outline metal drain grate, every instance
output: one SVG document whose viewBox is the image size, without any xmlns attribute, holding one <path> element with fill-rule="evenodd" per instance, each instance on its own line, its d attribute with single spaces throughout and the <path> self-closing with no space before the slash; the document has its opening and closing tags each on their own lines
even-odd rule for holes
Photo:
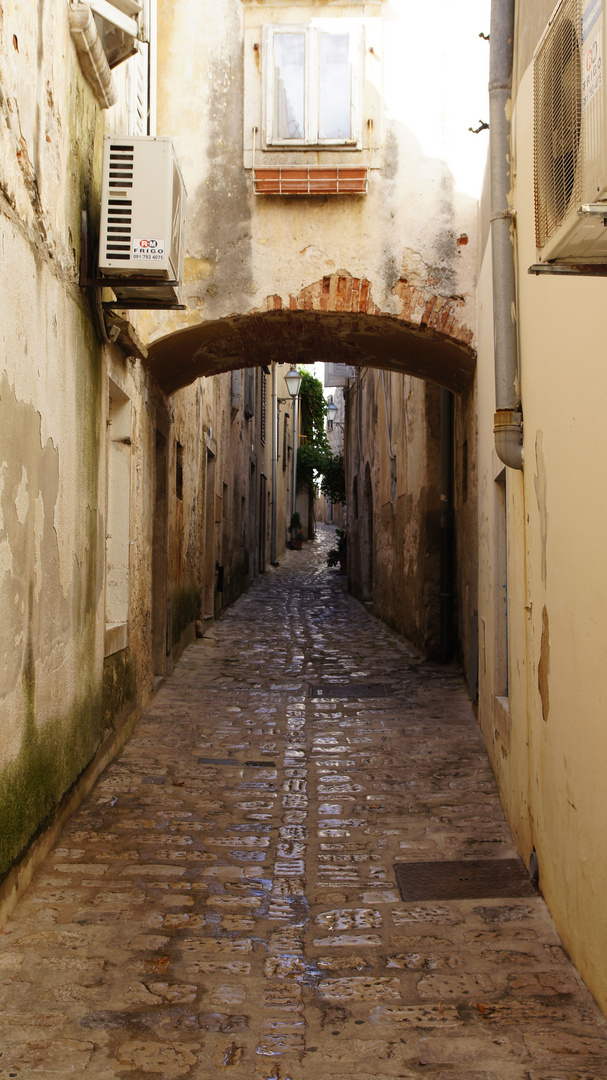
<svg viewBox="0 0 607 1080">
<path fill-rule="evenodd" d="M 242 763 L 236 759 L 218 759 L 203 757 L 197 759 L 199 764 L 221 766 L 225 766 L 242 767 Z"/>
<path fill-rule="evenodd" d="M 334 684 L 309 687 L 309 696 L 314 699 L 341 699 L 364 698 L 378 698 L 391 696 L 393 692 L 384 684 Z"/>
<path fill-rule="evenodd" d="M 422 901 L 530 897 L 537 895 L 537 891 L 522 863 L 517 859 L 497 860 L 468 860 L 433 862 L 399 863 L 394 865 L 396 880 L 403 902 Z"/>
</svg>

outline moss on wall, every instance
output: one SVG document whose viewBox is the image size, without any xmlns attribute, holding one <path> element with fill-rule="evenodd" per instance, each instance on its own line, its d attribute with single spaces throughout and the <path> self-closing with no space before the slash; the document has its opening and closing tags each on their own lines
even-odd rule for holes
<svg viewBox="0 0 607 1080">
<path fill-rule="evenodd" d="M 201 603 L 201 589 L 195 585 L 190 587 L 180 587 L 174 590 L 171 596 L 172 614 L 172 640 L 174 645 L 178 644 L 183 632 L 200 617 Z"/>
<path fill-rule="evenodd" d="M 100 700 L 93 695 L 86 696 L 65 715 L 52 718 L 38 730 L 34 716 L 34 692 L 33 663 L 27 662 L 23 676 L 23 687 L 26 713 L 22 742 L 18 756 L 0 770 L 0 881 L 4 878 L 14 863 L 40 831 L 62 798 L 74 783 L 93 757 L 100 741 Z"/>
<path fill-rule="evenodd" d="M 102 695 L 92 692 L 66 714 L 53 717 L 39 729 L 36 725 L 34 707 L 35 686 L 33 656 L 29 649 L 22 679 L 25 708 L 25 723 L 19 755 L 0 771 L 0 881 L 41 831 L 63 798 L 92 760 L 105 734 L 114 726 L 124 707 L 136 702 L 137 690 L 134 669 L 126 650 L 107 658 L 104 664 Z"/>
</svg>

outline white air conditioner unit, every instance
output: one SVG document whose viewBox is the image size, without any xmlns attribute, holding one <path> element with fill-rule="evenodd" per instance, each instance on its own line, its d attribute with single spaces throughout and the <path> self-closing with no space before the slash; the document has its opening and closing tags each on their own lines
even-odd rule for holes
<svg viewBox="0 0 607 1080">
<path fill-rule="evenodd" d="M 186 191 L 171 139 L 145 136 L 119 137 L 105 136 L 104 143 L 99 250 L 99 277 L 111 279 L 111 286 L 118 300 L 131 301 L 131 306 L 177 305 L 181 303 L 180 289 L 183 279 L 186 203 Z"/>
<path fill-rule="evenodd" d="M 601 71 L 607 53 L 603 0 L 560 0 L 534 55 L 534 165 L 536 242 L 538 261 L 563 260 L 594 263 L 607 262 L 607 82 Z"/>
</svg>

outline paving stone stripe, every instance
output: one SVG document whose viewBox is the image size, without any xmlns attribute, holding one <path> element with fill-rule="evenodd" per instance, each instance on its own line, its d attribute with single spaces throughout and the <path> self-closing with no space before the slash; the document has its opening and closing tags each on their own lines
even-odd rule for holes
<svg viewBox="0 0 607 1080">
<path fill-rule="evenodd" d="M 607 1080 L 607 1026 L 561 946 L 541 896 L 402 902 L 394 874 L 394 863 L 517 858 L 462 678 L 454 669 L 421 663 L 411 648 L 346 594 L 343 576 L 325 565 L 333 531 L 321 528 L 318 539 L 288 557 L 235 604 L 210 634 L 190 647 L 147 711 L 119 759 L 108 768 L 46 862 L 0 937 L 0 1080 L 77 1077 L 93 1080 L 240 1077 L 245 1080 L 420 1080 Z"/>
</svg>

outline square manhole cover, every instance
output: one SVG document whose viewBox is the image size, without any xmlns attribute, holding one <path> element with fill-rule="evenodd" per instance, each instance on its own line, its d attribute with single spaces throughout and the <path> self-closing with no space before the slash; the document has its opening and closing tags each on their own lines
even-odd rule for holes
<svg viewBox="0 0 607 1080">
<path fill-rule="evenodd" d="M 352 683 L 348 684 L 326 684 L 309 687 L 309 696 L 314 699 L 345 699 L 368 698 L 378 698 L 391 696 L 391 690 L 384 684 L 375 684 Z"/>
<path fill-rule="evenodd" d="M 517 859 L 497 860 L 465 860 L 455 861 L 398 863 L 394 865 L 396 880 L 403 902 L 422 901 L 530 897 L 537 895 L 537 891 L 522 863 Z"/>
</svg>

